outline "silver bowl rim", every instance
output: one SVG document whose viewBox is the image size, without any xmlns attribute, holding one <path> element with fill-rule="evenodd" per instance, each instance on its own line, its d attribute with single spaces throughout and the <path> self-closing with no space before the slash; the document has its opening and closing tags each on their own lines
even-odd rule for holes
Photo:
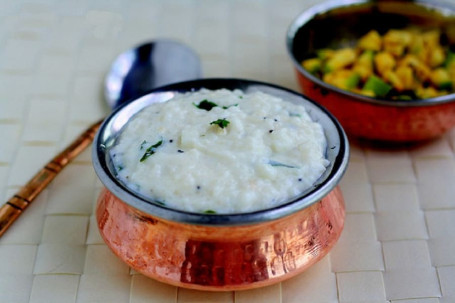
<svg viewBox="0 0 455 303">
<path fill-rule="evenodd" d="M 410 101 L 391 100 L 368 97 L 341 89 L 327 83 L 305 70 L 296 59 L 293 53 L 294 38 L 298 31 L 315 17 L 321 14 L 327 13 L 333 10 L 353 6 L 369 5 L 372 6 L 378 5 L 381 1 L 371 0 L 346 0 L 342 1 L 336 0 L 329 0 L 315 5 L 297 15 L 288 27 L 286 35 L 286 46 L 288 55 L 297 71 L 312 82 L 329 91 L 333 91 L 351 98 L 352 101 L 363 102 L 379 105 L 393 107 L 410 107 L 431 106 L 454 102 L 455 100 L 455 93 L 433 98 L 409 100 Z M 445 2 L 434 0 L 412 0 L 410 1 L 398 0 L 398 2 L 404 5 L 416 5 L 431 10 L 437 11 L 443 14 L 455 17 L 455 5 Z M 395 1 L 382 1 L 385 3 Z"/>
<path fill-rule="evenodd" d="M 299 211 L 319 201 L 331 192 L 338 184 L 347 169 L 349 158 L 349 144 L 348 139 L 342 127 L 333 115 L 320 105 L 301 94 L 286 88 L 271 84 L 252 80 L 229 78 L 210 78 L 198 80 L 181 82 L 155 89 L 145 95 L 123 105 L 111 113 L 104 121 L 96 134 L 92 148 L 92 162 L 96 173 L 103 184 L 111 193 L 130 206 L 147 214 L 164 219 L 182 223 L 211 226 L 228 226 L 245 225 L 269 221 L 281 218 Z M 214 89 L 219 88 L 240 89 L 246 92 L 258 90 L 285 98 L 294 102 L 303 102 L 313 119 L 318 119 L 324 129 L 328 144 L 326 151 L 330 164 L 326 171 L 312 188 L 287 202 L 276 207 L 247 213 L 225 214 L 210 214 L 194 213 L 167 207 L 154 202 L 149 198 L 144 197 L 128 188 L 115 177 L 115 170 L 108 154 L 126 121 L 146 106 L 155 102 L 164 102 L 176 93 L 194 91 L 203 88 Z"/>
</svg>

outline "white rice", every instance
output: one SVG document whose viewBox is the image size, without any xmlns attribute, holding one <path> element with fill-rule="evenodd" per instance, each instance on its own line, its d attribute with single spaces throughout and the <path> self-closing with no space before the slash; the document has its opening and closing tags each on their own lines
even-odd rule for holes
<svg viewBox="0 0 455 303">
<path fill-rule="evenodd" d="M 153 200 L 172 208 L 193 212 L 222 213 L 244 213 L 273 207 L 288 201 L 312 186 L 325 170 L 329 160 L 325 159 L 326 141 L 321 125 L 311 120 L 304 107 L 261 92 L 245 94 L 239 90 L 231 91 L 226 89 L 214 90 L 203 89 L 196 92 L 178 94 L 171 101 L 151 105 L 135 115 L 123 130 L 117 143 L 110 151 L 120 180 L 128 187 Z M 199 108 L 206 104 L 213 106 L 210 110 Z"/>
</svg>

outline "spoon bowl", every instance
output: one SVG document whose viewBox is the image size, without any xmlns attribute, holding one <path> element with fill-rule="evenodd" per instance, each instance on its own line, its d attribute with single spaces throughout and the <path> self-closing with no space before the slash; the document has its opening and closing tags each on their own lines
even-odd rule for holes
<svg viewBox="0 0 455 303">
<path fill-rule="evenodd" d="M 105 89 L 104 93 L 106 101 L 113 110 L 122 104 L 138 97 L 146 93 L 154 88 L 177 82 L 202 78 L 202 73 L 198 56 L 192 49 L 176 41 L 163 39 L 145 43 L 129 50 L 119 55 L 114 61 L 105 79 Z"/>
</svg>

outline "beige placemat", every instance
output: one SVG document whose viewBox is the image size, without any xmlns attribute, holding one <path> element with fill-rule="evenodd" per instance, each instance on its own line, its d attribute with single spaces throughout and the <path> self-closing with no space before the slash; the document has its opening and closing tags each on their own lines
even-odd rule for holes
<svg viewBox="0 0 455 303">
<path fill-rule="evenodd" d="M 339 242 L 328 256 L 304 273 L 283 283 L 253 291 L 210 293 L 176 288 L 156 282 L 132 271 L 112 254 L 100 238 L 92 212 L 101 186 L 92 169 L 88 150 L 64 171 L 0 240 L 0 302 L 59 302 L 119 302 L 227 302 L 246 303 L 283 302 L 352 302 L 447 303 L 455 300 L 455 130 L 442 138 L 418 147 L 396 150 L 381 150 L 353 144 L 350 165 L 341 185 L 346 201 L 346 226 Z M 287 26 L 298 13 L 318 1 L 299 0 L 273 1 L 250 0 L 246 1 L 189 0 L 181 1 L 105 1 L 1 0 L 0 5 L 0 195 L 5 201 L 49 159 L 88 125 L 107 114 L 102 97 L 103 77 L 115 55 L 133 45 L 158 37 L 173 38 L 187 43 L 201 55 L 205 77 L 239 77 L 266 81 L 294 89 L 298 89 L 284 43 Z"/>
</svg>

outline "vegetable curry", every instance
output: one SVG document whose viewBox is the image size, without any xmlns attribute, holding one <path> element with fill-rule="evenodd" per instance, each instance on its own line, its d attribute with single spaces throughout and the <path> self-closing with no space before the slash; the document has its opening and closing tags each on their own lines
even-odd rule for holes
<svg viewBox="0 0 455 303">
<path fill-rule="evenodd" d="M 354 47 L 348 47 L 334 50 L 327 48 L 318 50 L 315 57 L 307 59 L 302 62 L 302 67 L 327 83 L 342 89 L 367 96 L 397 100 L 409 100 L 431 98 L 453 93 L 455 89 L 455 51 L 446 44 L 444 35 L 439 29 L 422 31 L 422 29 L 411 28 L 409 29 L 391 29 L 381 36 L 375 29 L 370 31 L 359 39 Z"/>
</svg>

